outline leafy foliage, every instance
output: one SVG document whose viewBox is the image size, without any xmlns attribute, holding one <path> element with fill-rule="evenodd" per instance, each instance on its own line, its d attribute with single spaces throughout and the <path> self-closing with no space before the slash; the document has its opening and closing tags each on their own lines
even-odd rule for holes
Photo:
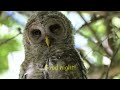
<svg viewBox="0 0 120 90">
<path fill-rule="evenodd" d="M 16 34 L 15 30 L 13 34 L 13 31 L 10 29 L 14 26 L 17 26 L 17 24 L 13 19 L 12 21 L 11 17 L 8 17 L 4 15 L 1 15 L 0 20 L 0 27 L 3 27 L 4 25 L 4 28 L 0 28 L 0 73 L 2 73 L 7 70 L 9 69 L 9 65 L 8 58 L 9 53 L 11 53 L 11 52 L 19 50 L 20 46 L 20 43 L 16 38 L 9 40 L 10 38 L 14 37 L 15 32 Z M 7 41 L 9 42 L 6 42 Z"/>
</svg>

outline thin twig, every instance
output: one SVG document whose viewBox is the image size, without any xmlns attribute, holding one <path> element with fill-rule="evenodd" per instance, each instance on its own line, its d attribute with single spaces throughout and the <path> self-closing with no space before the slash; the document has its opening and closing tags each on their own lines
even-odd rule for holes
<svg viewBox="0 0 120 90">
<path fill-rule="evenodd" d="M 98 44 L 95 48 L 97 48 L 107 39 L 109 38 L 107 36 L 105 39 L 101 41 L 102 42 Z M 92 52 L 93 50 L 90 51 L 83 57 L 86 58 L 88 54 Z"/>
<path fill-rule="evenodd" d="M 0 46 L 2 46 L 2 45 L 7 43 L 15 38 L 21 34 L 22 34 L 21 29 L 19 27 L 18 30 L 19 33 L 16 35 L 0 43 Z"/>
<path fill-rule="evenodd" d="M 83 53 L 81 53 L 81 55 L 84 61 L 86 61 L 91 67 L 92 65 L 83 55 Z M 80 49 L 76 49 L 80 52 L 81 52 Z"/>
<path fill-rule="evenodd" d="M 84 26 L 88 26 L 89 28 L 92 32 L 97 40 L 96 35 L 92 30 L 90 26 L 91 24 L 94 23 L 94 22 L 97 21 L 96 19 L 94 22 L 90 22 L 89 24 L 88 22 L 83 18 L 83 16 L 81 15 L 81 12 L 80 15 L 82 19 L 84 20 L 85 24 L 77 30 L 76 32 L 79 32 L 80 29 L 83 28 Z M 120 44 L 119 46 L 113 55 L 111 60 L 111 62 L 107 70 L 107 73 L 105 77 L 107 79 L 109 75 L 109 72 L 112 65 L 112 64 L 115 57 L 118 52 L 119 49 L 120 49 Z M 109 38 L 109 36 L 102 41 L 101 43 L 98 44 L 101 45 L 102 42 Z M 91 50 L 87 55 L 89 54 L 90 52 L 92 52 Z M 106 50 L 106 53 L 109 55 Z M 106 16 L 103 17 L 104 19 Z M 119 15 L 120 13 L 118 13 Z M 100 19 L 102 19 L 102 17 Z M 100 42 L 98 41 L 98 42 Z M 85 56 L 85 57 L 87 57 Z M 113 15 L 114 16 L 114 15 Z M 99 19 L 98 19 L 99 20 Z M 110 34 L 109 34 L 110 35 Z M 99 39 L 98 39 L 99 40 Z"/>
<path fill-rule="evenodd" d="M 111 59 L 111 62 L 107 70 L 106 75 L 106 79 L 108 79 L 110 69 L 112 65 L 113 61 L 117 54 L 120 48 L 120 42 L 118 46 L 118 47 L 113 55 Z"/>
<path fill-rule="evenodd" d="M 105 16 L 101 16 L 95 19 L 92 19 L 91 22 L 83 24 L 76 32 L 76 33 L 80 31 L 81 29 L 87 25 L 90 25 L 96 22 L 97 21 L 102 19 L 106 17 Z"/>
<path fill-rule="evenodd" d="M 95 38 L 96 38 L 99 43 L 100 43 L 100 41 L 93 29 L 89 24 L 84 18 L 82 14 L 80 12 L 79 14 L 85 23 L 86 25 L 90 30 L 93 34 Z"/>
<path fill-rule="evenodd" d="M 106 69 L 109 67 L 106 65 L 104 65 L 104 68 L 102 73 L 99 79 L 104 79 L 106 74 Z"/>
<path fill-rule="evenodd" d="M 81 13 L 79 13 L 81 17 L 84 21 L 89 29 L 92 33 L 100 45 L 101 45 L 101 41 L 96 34 L 93 29 L 89 24 L 84 18 Z M 108 52 L 105 50 L 104 50 L 107 54 L 108 55 L 110 56 Z M 103 46 L 103 48 L 104 48 L 104 47 Z"/>
<path fill-rule="evenodd" d="M 0 47 L 1 46 L 6 43 L 17 37 L 17 36 L 21 34 L 18 34 L 16 35 L 11 38 L 10 38 L 5 41 L 0 43 Z"/>
</svg>

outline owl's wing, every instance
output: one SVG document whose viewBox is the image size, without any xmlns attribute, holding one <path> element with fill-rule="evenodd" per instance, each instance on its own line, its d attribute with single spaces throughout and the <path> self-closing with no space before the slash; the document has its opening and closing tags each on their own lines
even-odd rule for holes
<svg viewBox="0 0 120 90">
<path fill-rule="evenodd" d="M 75 49 L 71 49 L 70 52 L 71 50 L 70 54 L 71 52 L 72 56 L 71 58 L 73 58 L 77 61 L 75 62 L 78 62 L 78 66 L 80 70 L 80 74 L 82 78 L 83 79 L 87 79 L 86 73 L 86 69 L 82 61 L 83 60 L 79 52 Z"/>
<path fill-rule="evenodd" d="M 19 79 L 26 79 L 26 77 L 25 73 L 23 69 L 23 67 L 20 67 Z"/>
<path fill-rule="evenodd" d="M 63 50 L 63 52 L 55 53 L 57 54 L 52 57 L 55 57 L 50 59 L 51 66 L 49 68 L 53 65 L 55 68 L 52 69 L 54 69 L 53 71 L 51 69 L 49 72 L 50 78 L 56 78 L 60 79 L 58 78 L 62 79 L 60 78 L 67 79 L 84 79 L 88 78 L 86 76 L 86 71 L 81 58 L 78 53 L 75 49 L 71 49 L 67 50 Z M 64 70 L 60 70 L 61 68 Z M 57 70 L 55 70 L 55 69 L 59 69 Z M 58 68 L 57 66 L 58 64 Z"/>
</svg>

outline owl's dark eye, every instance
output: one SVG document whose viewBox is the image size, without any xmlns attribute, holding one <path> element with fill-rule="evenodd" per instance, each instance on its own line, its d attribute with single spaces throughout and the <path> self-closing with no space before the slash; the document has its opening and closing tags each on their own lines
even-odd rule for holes
<svg viewBox="0 0 120 90">
<path fill-rule="evenodd" d="M 39 37 L 41 36 L 41 31 L 39 29 L 35 29 L 31 31 L 32 36 Z"/>
<path fill-rule="evenodd" d="M 59 24 L 55 24 L 53 25 L 52 25 L 49 27 L 50 31 L 54 34 L 60 34 L 60 32 L 61 26 Z"/>
</svg>

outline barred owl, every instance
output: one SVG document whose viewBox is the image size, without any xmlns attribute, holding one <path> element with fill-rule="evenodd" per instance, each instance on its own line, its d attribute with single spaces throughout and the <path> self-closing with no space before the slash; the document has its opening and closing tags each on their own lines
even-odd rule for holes
<svg viewBox="0 0 120 90">
<path fill-rule="evenodd" d="M 29 18 L 24 31 L 23 38 L 24 45 L 25 49 L 25 59 L 21 65 L 21 67 L 19 77 L 21 79 L 86 79 L 86 71 L 84 66 L 80 55 L 76 50 L 74 47 L 73 35 L 72 34 L 73 29 L 70 21 L 61 13 L 57 11 L 40 11 L 35 13 Z"/>
</svg>

